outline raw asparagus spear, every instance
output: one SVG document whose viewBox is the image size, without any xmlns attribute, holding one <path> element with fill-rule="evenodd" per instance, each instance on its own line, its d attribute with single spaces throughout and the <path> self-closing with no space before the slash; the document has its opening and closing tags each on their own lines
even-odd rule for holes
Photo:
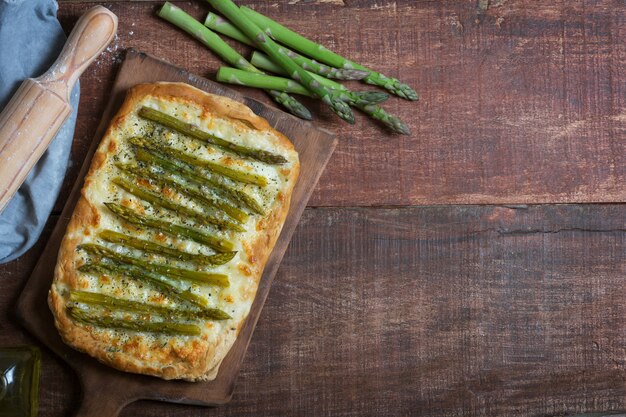
<svg viewBox="0 0 626 417">
<path fill-rule="evenodd" d="M 360 91 L 352 92 L 342 85 L 332 81 L 327 78 L 309 70 L 310 75 L 317 81 L 324 86 L 345 92 L 347 96 L 342 98 L 354 106 L 361 106 L 380 103 L 388 98 L 387 94 L 374 91 Z M 225 35 L 249 45 L 255 45 L 240 30 L 222 18 L 210 12 L 205 22 L 206 25 Z M 260 63 L 266 65 L 266 70 L 288 76 L 287 72 L 267 58 L 268 60 Z M 284 87 L 284 83 L 275 84 L 280 91 L 287 91 L 305 95 L 311 95 L 303 92 L 301 87 L 297 87 L 294 83 L 290 88 L 296 88 L 292 91 L 289 87 Z M 237 77 L 225 77 L 222 73 L 221 80 L 218 72 L 218 81 L 227 82 L 234 84 L 250 85 L 243 82 L 238 82 Z M 314 65 L 315 61 L 306 62 L 307 58 L 299 56 L 299 60 L 294 60 L 297 64 L 299 61 L 304 70 Z M 298 54 L 286 48 L 279 46 L 279 51 L 290 57 Z M 265 84 L 260 84 L 261 88 L 272 84 L 269 83 Z M 267 57 L 256 50 L 255 54 L 259 54 L 265 57 Z M 247 71 L 247 68 L 238 68 Z M 281 68 L 279 72 L 276 67 Z M 253 53 L 253 60 L 255 56 Z"/>
<path fill-rule="evenodd" d="M 305 57 L 284 47 L 279 46 L 279 52 L 285 55 L 294 61 L 294 62 L 305 70 L 327 78 L 342 80 L 360 80 L 365 78 L 370 74 L 366 71 L 354 69 L 341 69 L 328 66 L 314 60 Z"/>
<path fill-rule="evenodd" d="M 263 53 L 259 51 L 254 51 L 251 56 L 250 62 L 256 62 L 254 65 L 266 70 L 272 73 L 278 74 L 282 76 L 287 76 L 287 73 L 278 65 L 273 62 L 268 56 Z M 321 76 L 312 74 L 313 77 L 321 83 L 331 88 L 340 90 L 345 91 L 349 89 L 342 84 Z"/>
<path fill-rule="evenodd" d="M 79 271 L 90 274 L 99 275 L 111 274 L 128 277 L 134 280 L 147 283 L 151 285 L 167 296 L 175 299 L 179 301 L 185 301 L 199 307 L 206 308 L 208 304 L 206 299 L 188 290 L 183 290 L 173 285 L 165 279 L 155 274 L 150 273 L 129 265 L 122 264 L 111 262 L 103 262 L 98 264 L 88 263 L 79 267 Z"/>
<path fill-rule="evenodd" d="M 291 79 L 260 74 L 251 73 L 233 68 L 221 66 L 216 75 L 216 80 L 223 83 L 235 84 L 258 88 L 269 88 L 307 96 L 313 96 L 312 93 L 297 82 Z"/>
<path fill-rule="evenodd" d="M 219 33 L 237 41 L 246 45 L 253 47 L 255 47 L 254 43 L 236 27 L 228 21 L 215 13 L 209 12 L 204 22 L 204 25 L 215 32 Z"/>
<path fill-rule="evenodd" d="M 67 309 L 70 316 L 76 321 L 82 324 L 100 327 L 127 330 L 139 332 L 158 333 L 176 335 L 184 335 L 195 336 L 200 335 L 201 331 L 199 327 L 193 324 L 148 321 L 139 319 L 132 321 L 124 319 L 118 319 L 108 316 L 104 316 L 98 311 L 90 311 L 73 306 L 68 306 Z"/>
<path fill-rule="evenodd" d="M 139 116 L 157 123 L 191 137 L 214 145 L 237 155 L 253 159 L 270 164 L 282 164 L 288 162 L 284 157 L 264 150 L 250 148 L 242 145 L 235 144 L 204 131 L 199 128 L 160 111 L 147 107 L 143 107 L 138 112 Z"/>
<path fill-rule="evenodd" d="M 223 239 L 218 239 L 199 230 L 174 224 L 163 220 L 148 216 L 139 214 L 132 210 L 117 203 L 108 202 L 104 205 L 115 214 L 129 223 L 138 226 L 149 227 L 170 235 L 181 238 L 187 238 L 202 244 L 205 244 L 219 252 L 228 252 L 232 251 L 234 247 L 233 243 Z"/>
<path fill-rule="evenodd" d="M 399 118 L 388 113 L 381 107 L 374 105 L 375 103 L 368 104 L 360 102 L 355 102 L 355 106 L 371 117 L 378 120 L 385 125 L 391 130 L 396 133 L 410 135 L 410 130 L 407 125 L 402 122 Z M 260 52 L 255 51 L 251 57 L 251 61 L 254 65 L 271 72 L 284 75 L 284 71 L 270 60 L 267 56 Z M 322 77 L 316 76 L 319 82 L 325 84 L 330 88 L 341 89 L 346 89 L 346 87 L 339 83 Z"/>
<path fill-rule="evenodd" d="M 281 46 L 279 51 L 287 56 L 304 69 L 312 73 L 329 78 L 344 80 L 361 80 L 369 75 L 368 71 L 352 69 L 344 69 L 331 67 L 311 59 L 305 57 L 287 48 Z M 205 20 L 204 25 L 213 30 L 247 45 L 254 46 L 254 43 L 247 38 L 243 33 L 229 22 L 216 14 L 210 12 Z"/>
<path fill-rule="evenodd" d="M 104 257 L 115 262 L 131 265 L 149 271 L 153 271 L 159 274 L 170 277 L 175 277 L 183 280 L 201 284 L 206 284 L 227 287 L 229 286 L 229 280 L 227 275 L 185 269 L 174 267 L 164 264 L 151 263 L 139 258 L 118 253 L 106 247 L 96 244 L 89 243 L 77 246 L 79 249 L 83 250 L 92 256 L 99 257 Z"/>
<path fill-rule="evenodd" d="M 252 87 L 259 87 L 271 85 L 276 89 L 284 89 L 296 93 L 301 93 L 302 87 L 294 83 L 291 79 L 248 73 L 242 71 L 226 67 L 221 67 L 218 73 L 218 81 L 229 82 L 236 80 L 236 83 Z M 335 83 L 337 91 L 344 91 L 350 98 L 346 100 L 348 102 L 373 118 L 379 120 L 391 130 L 396 133 L 409 135 L 410 131 L 406 125 L 398 118 L 386 112 L 383 108 L 372 103 L 368 99 L 354 98 L 356 92 L 346 91 L 342 90 L 341 84 L 335 82 L 327 79 L 321 80 L 320 78 L 319 82 L 326 85 L 330 88 L 334 88 Z M 266 62 L 261 62 L 262 66 Z M 257 58 L 257 60 L 265 58 Z M 321 78 L 323 77 L 315 76 Z"/>
<path fill-rule="evenodd" d="M 360 110 L 371 117 L 379 121 L 389 129 L 395 133 L 406 135 L 410 135 L 411 132 L 408 126 L 398 117 L 388 113 L 385 109 L 379 106 L 371 104 L 356 104 L 355 106 Z"/>
<path fill-rule="evenodd" d="M 221 67 L 216 76 L 217 81 L 227 83 L 243 85 L 258 88 L 268 88 L 269 85 L 272 89 L 310 96 L 310 92 L 300 84 L 290 79 L 262 74 L 251 73 L 233 68 L 229 67 Z M 376 104 L 386 100 L 389 96 L 385 93 L 377 91 L 373 91 L 353 92 L 345 88 L 332 89 L 346 102 L 355 106 L 359 105 Z M 321 77 L 314 74 L 310 74 L 316 79 Z M 319 83 L 324 85 L 324 82 Z"/>
<path fill-rule="evenodd" d="M 224 320 L 229 319 L 232 317 L 222 310 L 214 308 L 208 308 L 201 310 L 190 310 L 182 308 L 175 308 L 144 303 L 130 300 L 122 299 L 98 293 L 72 290 L 70 293 L 70 301 L 89 305 L 105 307 L 114 310 L 120 310 L 140 314 L 153 314 L 161 316 L 168 319 L 175 319 L 192 320 L 201 319 Z"/>
<path fill-rule="evenodd" d="M 211 177 L 198 173 L 198 170 L 184 162 L 163 154 L 158 151 L 151 148 L 149 142 L 140 138 L 129 138 L 130 143 L 136 146 L 135 153 L 137 159 L 142 162 L 151 163 L 171 172 L 178 173 L 197 182 L 208 184 L 216 188 L 219 193 L 247 207 L 258 214 L 264 214 L 264 210 L 254 198 L 224 182 L 222 178 L 216 177 Z"/>
<path fill-rule="evenodd" d="M 105 230 L 99 233 L 99 237 L 107 242 L 121 245 L 130 248 L 141 250 L 147 253 L 154 253 L 177 260 L 188 261 L 192 261 L 202 265 L 221 265 L 231 261 L 237 252 L 236 251 L 220 253 L 213 255 L 192 254 L 171 247 L 158 244 L 150 241 L 132 237 L 124 234 L 109 230 Z"/>
<path fill-rule="evenodd" d="M 348 69 L 355 69 L 367 71 L 369 74 L 363 81 L 373 85 L 381 86 L 394 94 L 409 100 L 418 100 L 418 95 L 412 88 L 396 79 L 386 76 L 347 59 L 308 39 L 285 27 L 265 16 L 247 7 L 242 6 L 241 11 L 244 15 L 258 26 L 263 31 L 270 33 L 273 38 L 294 50 L 333 67 Z"/>
<path fill-rule="evenodd" d="M 193 219 L 200 224 L 210 224 L 241 232 L 246 230 L 240 225 L 216 216 L 200 213 L 187 207 L 174 202 L 167 199 L 158 194 L 136 185 L 131 182 L 116 176 L 111 182 L 135 196 L 154 205 L 162 207 L 172 211 L 182 217 L 182 215 Z"/>
<path fill-rule="evenodd" d="M 189 179 L 183 181 L 176 179 L 172 173 L 163 170 L 157 174 L 151 170 L 134 165 L 116 163 L 116 166 L 123 171 L 148 178 L 157 185 L 174 188 L 178 191 L 194 201 L 198 204 L 209 208 L 213 207 L 222 211 L 235 220 L 242 222 L 246 222 L 249 216 L 242 210 L 201 190 L 202 184 L 198 184 Z"/>
<path fill-rule="evenodd" d="M 227 44 L 217 35 L 204 26 L 199 22 L 179 8 L 168 2 L 167 1 L 159 11 L 159 16 L 185 31 L 198 40 L 231 65 L 248 70 L 254 70 L 259 71 L 248 62 L 236 51 Z M 308 120 L 313 120 L 310 111 L 304 106 L 292 97 L 285 93 L 277 91 L 267 90 L 268 94 L 277 102 L 285 107 L 293 114 L 301 118 Z"/>
<path fill-rule="evenodd" d="M 349 105 L 342 100 L 336 92 L 323 86 L 318 82 L 305 70 L 288 57 L 280 52 L 277 44 L 269 37 L 256 25 L 246 17 L 239 8 L 230 0 L 207 0 L 210 4 L 227 18 L 262 50 L 289 73 L 291 78 L 299 82 L 319 98 L 325 103 L 330 106 L 333 111 L 343 119 L 352 124 L 354 123 L 354 117 Z"/>
<path fill-rule="evenodd" d="M 359 108 L 367 105 L 380 103 L 384 101 L 389 97 L 387 94 L 376 91 L 352 91 L 350 90 L 342 84 L 321 76 L 315 74 L 311 74 L 315 79 L 322 84 L 330 88 L 343 91 L 350 95 L 351 100 L 351 104 Z M 258 51 L 254 51 L 251 58 L 251 62 L 254 61 L 258 67 L 283 76 L 287 75 L 281 67 L 272 62 L 270 58 L 266 55 Z"/>
</svg>

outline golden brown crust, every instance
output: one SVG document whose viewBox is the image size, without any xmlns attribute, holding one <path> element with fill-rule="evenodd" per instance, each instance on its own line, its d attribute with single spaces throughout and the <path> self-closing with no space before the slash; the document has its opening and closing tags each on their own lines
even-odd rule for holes
<svg viewBox="0 0 626 417">
<path fill-rule="evenodd" d="M 289 182 L 268 214 L 263 219 L 263 226 L 252 241 L 246 243 L 244 247 L 250 260 L 249 273 L 253 282 L 240 297 L 252 303 L 264 267 L 279 235 L 289 209 L 291 193 L 299 174 L 299 163 L 291 142 L 283 135 L 271 128 L 268 123 L 242 104 L 223 97 L 211 95 L 188 85 L 180 83 L 141 84 L 129 90 L 125 101 L 111 123 L 100 145 L 93 158 L 78 202 L 61 245 L 55 270 L 55 281 L 49 293 L 48 301 L 55 318 L 55 324 L 66 343 L 96 358 L 103 363 L 124 371 L 152 375 L 167 379 L 205 380 L 215 378 L 220 363 L 234 342 L 245 318 L 236 324 L 236 330 L 224 329 L 214 341 L 199 338 L 184 345 L 148 346 L 139 336 L 131 337 L 119 346 L 119 341 L 106 339 L 105 333 L 94 330 L 91 326 L 77 325 L 68 315 L 65 307 L 68 295 L 63 293 L 63 288 L 77 289 L 82 287 L 81 279 L 77 271 L 83 261 L 77 253 L 77 246 L 86 234 L 98 226 L 100 219 L 99 208 L 91 204 L 86 193 L 111 154 L 117 149 L 118 144 L 115 132 L 135 109 L 139 102 L 149 96 L 167 101 L 188 103 L 201 108 L 203 118 L 217 117 L 226 118 L 242 129 L 255 129 L 261 132 L 271 132 L 275 140 L 273 145 L 294 155 L 295 162 L 286 176 Z M 159 365 L 142 361 L 148 350 L 161 358 Z M 206 326 L 213 326 L 209 321 Z"/>
</svg>

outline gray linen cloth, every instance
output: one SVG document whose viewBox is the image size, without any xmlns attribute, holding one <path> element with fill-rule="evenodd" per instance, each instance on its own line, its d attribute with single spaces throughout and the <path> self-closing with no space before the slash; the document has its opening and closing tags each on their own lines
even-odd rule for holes
<svg viewBox="0 0 626 417">
<path fill-rule="evenodd" d="M 34 78 L 43 74 L 57 58 L 65 42 L 66 37 L 56 17 L 58 6 L 54 0 L 0 0 L 0 109 L 4 108 L 17 88 L 25 78 Z M 0 215 L 0 263 L 8 262 L 22 255 L 37 241 L 49 216 L 59 192 L 67 168 L 76 119 L 79 96 L 79 88 L 78 83 L 71 94 L 72 113 L 46 151 L 30 173 L 24 183 Z"/>
</svg>

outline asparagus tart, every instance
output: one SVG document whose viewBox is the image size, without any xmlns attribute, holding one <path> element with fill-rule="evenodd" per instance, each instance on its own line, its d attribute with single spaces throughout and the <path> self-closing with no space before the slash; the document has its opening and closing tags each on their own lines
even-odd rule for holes
<svg viewBox="0 0 626 417">
<path fill-rule="evenodd" d="M 221 96 L 211 95 L 183 83 L 140 84 L 130 90 L 119 112 L 113 119 L 94 156 L 79 199 L 62 242 L 48 300 L 58 329 L 65 343 L 117 369 L 171 379 L 194 381 L 215 379 L 220 364 L 233 344 L 253 302 L 263 270 L 287 215 L 291 194 L 299 173 L 298 156 L 290 141 L 244 105 Z"/>
</svg>

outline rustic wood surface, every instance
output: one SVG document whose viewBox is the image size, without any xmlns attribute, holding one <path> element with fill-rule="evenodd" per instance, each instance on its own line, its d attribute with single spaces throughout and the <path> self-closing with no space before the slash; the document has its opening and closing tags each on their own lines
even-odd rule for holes
<svg viewBox="0 0 626 417">
<path fill-rule="evenodd" d="M 147 402 L 131 404 L 121 416 L 278 415 L 314 415 L 537 416 L 625 408 L 626 288 L 626 234 L 624 205 L 550 206 L 515 208 L 492 206 L 389 208 L 319 208 L 306 210 L 285 257 L 259 321 L 230 404 L 214 409 Z M 80 397 L 78 386 L 68 368 L 50 354 L 45 354 L 40 416 L 66 416 Z M 42 249 L 40 244 L 25 257 L 4 267 L 0 344 L 36 343 L 10 318 L 14 299 Z"/>
<path fill-rule="evenodd" d="M 240 0 L 357 60 L 408 81 L 423 95 L 418 105 L 391 98 L 388 108 L 409 122 L 414 135 L 395 138 L 359 115 L 356 126 L 348 126 L 311 101 L 318 125 L 336 132 L 340 140 L 283 261 L 257 327 L 230 404 L 214 409 L 149 402 L 132 403 L 121 416 L 280 415 L 547 416 L 626 409 L 626 204 L 522 205 L 534 203 L 622 203 L 626 198 L 626 45 L 626 6 L 622 0 L 444 0 L 440 1 L 304 0 L 282 1 Z M 136 47 L 209 78 L 220 64 L 217 58 L 183 34 L 154 17 L 157 1 L 110 1 L 105 4 L 120 17 L 119 36 L 81 79 L 82 95 L 70 169 L 56 211 L 65 203 L 105 106 L 125 47 Z M 38 245 L 19 260 L 0 267 L 0 347 L 37 342 L 14 321 L 15 303 L 58 217 L 53 216 Z M 40 417 L 70 416 L 80 399 L 79 384 L 69 367 L 44 349 Z M 60 3 L 59 18 L 67 32 L 93 1 Z M 209 9 L 201 0 L 176 3 L 199 19 Z M 264 94 L 241 88 L 242 92 L 269 103 Z M 444 205 L 462 203 L 488 204 L 484 206 Z"/>
<path fill-rule="evenodd" d="M 409 137 L 391 137 L 374 123 L 358 114 L 356 126 L 349 126 L 321 106 L 308 100 L 319 124 L 338 133 L 341 141 L 310 203 L 319 206 L 388 205 L 475 203 L 613 202 L 626 200 L 626 140 L 626 7 L 623 0 L 601 1 L 510 0 L 490 9 L 479 19 L 476 0 L 417 1 L 413 0 L 277 1 L 240 1 L 249 4 L 347 56 L 395 77 L 399 76 L 420 91 L 423 100 L 416 104 L 392 97 L 386 107 L 407 121 L 414 133 Z M 118 40 L 84 78 L 74 157 L 80 162 L 102 112 L 121 54 L 118 50 L 131 46 L 168 60 L 199 75 L 212 77 L 221 63 L 210 51 L 171 25 L 155 17 L 155 11 L 162 2 L 107 3 L 120 18 Z M 68 30 L 79 15 L 93 3 L 62 3 L 58 14 Z M 196 0 L 176 3 L 195 17 L 203 18 L 210 7 L 204 1 Z M 241 87 L 241 91 L 272 103 L 263 93 Z M 76 177 L 75 171 L 67 177 L 65 196 Z"/>
</svg>

